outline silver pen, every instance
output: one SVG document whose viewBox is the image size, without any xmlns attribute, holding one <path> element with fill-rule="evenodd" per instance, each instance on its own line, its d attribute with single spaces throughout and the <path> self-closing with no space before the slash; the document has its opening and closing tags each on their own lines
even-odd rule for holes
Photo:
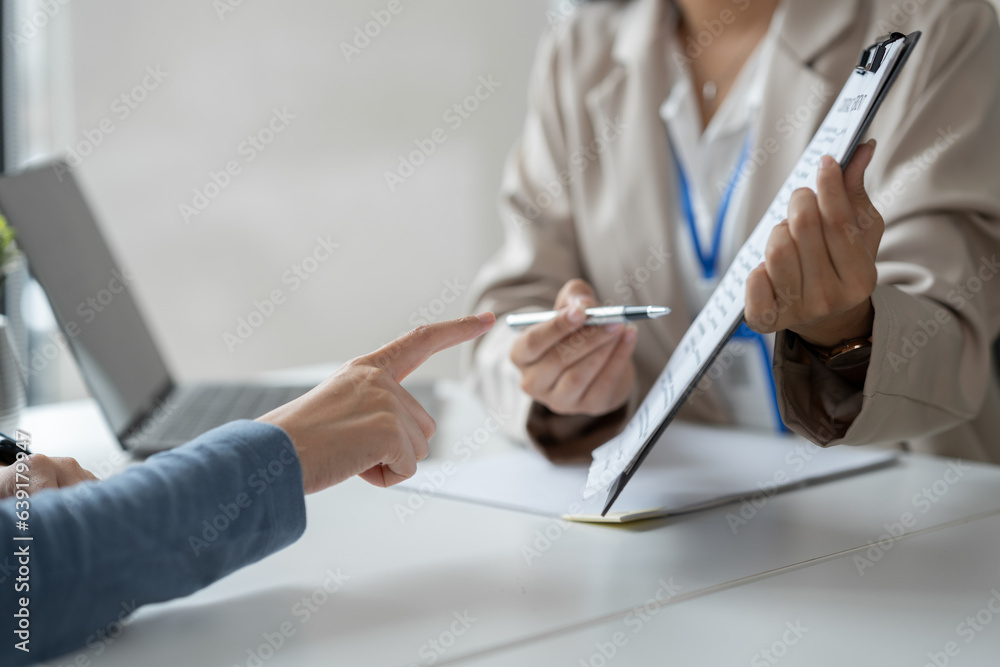
<svg viewBox="0 0 1000 667">
<path fill-rule="evenodd" d="M 655 306 L 611 306 L 588 308 L 585 311 L 587 318 L 582 326 L 594 326 L 635 321 L 656 319 L 671 313 L 670 308 Z M 506 318 L 507 325 L 512 328 L 521 328 L 549 321 L 557 317 L 558 311 L 538 312 L 509 314 Z"/>
</svg>

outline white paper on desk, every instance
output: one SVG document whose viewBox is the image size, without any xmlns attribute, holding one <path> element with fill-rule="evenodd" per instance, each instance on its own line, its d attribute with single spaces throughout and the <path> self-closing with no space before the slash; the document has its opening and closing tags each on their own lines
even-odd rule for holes
<svg viewBox="0 0 1000 667">
<path fill-rule="evenodd" d="M 845 447 L 822 449 L 797 437 L 773 436 L 675 422 L 671 425 L 606 517 L 599 516 L 604 498 L 581 499 L 581 492 L 587 482 L 588 464 L 554 466 L 534 451 L 522 451 L 465 462 L 423 463 L 417 475 L 398 487 L 411 491 L 578 521 L 618 523 L 696 510 L 759 494 L 770 496 L 775 492 L 885 465 L 896 459 L 894 451 Z"/>
</svg>

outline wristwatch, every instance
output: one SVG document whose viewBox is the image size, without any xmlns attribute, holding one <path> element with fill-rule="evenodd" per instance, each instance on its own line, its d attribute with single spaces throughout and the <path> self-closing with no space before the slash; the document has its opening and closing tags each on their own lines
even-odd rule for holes
<svg viewBox="0 0 1000 667">
<path fill-rule="evenodd" d="M 872 349 L 872 336 L 851 339 L 842 342 L 832 347 L 821 347 L 813 345 L 796 335 L 801 344 L 821 361 L 824 365 L 832 370 L 838 371 L 854 369 L 867 364 L 870 360 Z"/>
</svg>

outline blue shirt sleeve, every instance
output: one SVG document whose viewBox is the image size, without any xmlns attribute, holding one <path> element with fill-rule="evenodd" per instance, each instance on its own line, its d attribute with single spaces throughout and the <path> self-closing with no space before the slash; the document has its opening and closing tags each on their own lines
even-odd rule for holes
<svg viewBox="0 0 1000 667">
<path fill-rule="evenodd" d="M 120 632 L 120 622 L 141 605 L 185 596 L 294 542 L 304 532 L 306 520 L 301 466 L 290 440 L 282 428 L 243 420 L 210 431 L 185 446 L 158 455 L 103 482 L 88 482 L 66 489 L 41 492 L 30 498 L 29 531 L 17 531 L 14 499 L 0 502 L 0 595 L 0 665 L 23 665 L 82 649 L 91 657 L 100 650 L 110 630 Z M 21 610 L 27 597 L 27 634 L 17 632 L 26 620 L 13 616 Z M 18 536 L 32 536 L 32 541 L 14 541 Z"/>
</svg>

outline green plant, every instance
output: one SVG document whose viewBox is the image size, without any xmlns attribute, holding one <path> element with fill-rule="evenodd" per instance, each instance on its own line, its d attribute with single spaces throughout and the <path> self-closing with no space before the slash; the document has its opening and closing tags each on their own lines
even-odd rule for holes
<svg viewBox="0 0 1000 667">
<path fill-rule="evenodd" d="M 4 217 L 0 214 L 0 267 L 3 267 L 9 257 L 15 253 L 16 249 L 14 245 L 15 232 L 8 224 Z"/>
</svg>

